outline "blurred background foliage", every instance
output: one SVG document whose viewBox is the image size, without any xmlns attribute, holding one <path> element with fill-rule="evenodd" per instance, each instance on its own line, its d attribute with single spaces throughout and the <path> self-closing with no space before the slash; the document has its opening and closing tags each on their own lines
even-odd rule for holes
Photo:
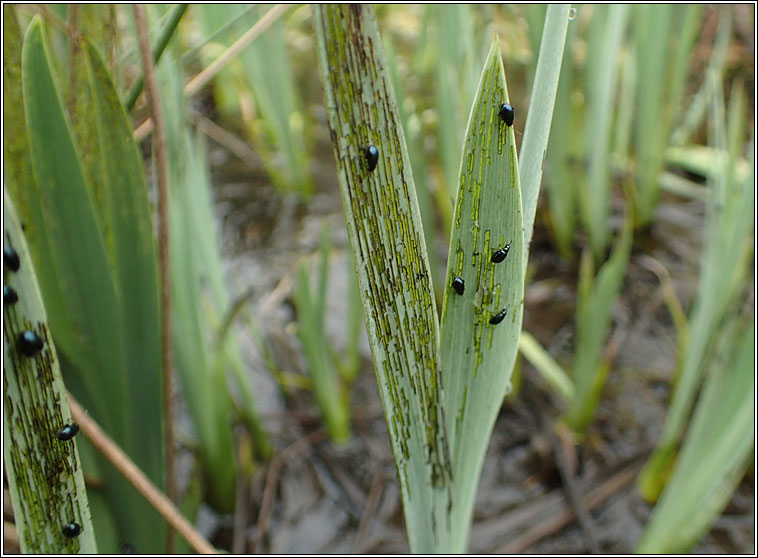
<svg viewBox="0 0 758 558">
<path fill-rule="evenodd" d="M 522 352 L 559 399 L 564 421 L 580 441 L 588 433 L 617 356 L 620 307 L 631 303 L 626 280 L 633 266 L 653 270 L 659 280 L 677 355 L 669 370 L 650 370 L 670 382 L 671 402 L 658 446 L 640 478 L 640 493 L 652 503 L 663 494 L 639 549 L 648 552 L 684 551 L 696 543 L 718 516 L 752 459 L 754 432 L 749 408 L 755 391 L 749 340 L 754 337 L 754 7 L 693 5 L 587 5 L 572 9 L 532 246 L 533 259 L 556 253 L 554 269 L 577 295 L 570 323 L 574 341 L 565 349 L 528 329 L 540 319 L 527 294 Z M 318 74 L 310 6 L 292 6 L 262 25 L 270 6 L 192 5 L 182 14 L 163 4 L 150 7 L 151 45 L 169 39 L 157 68 L 167 132 L 171 189 L 172 333 L 175 368 L 190 427 L 180 430 L 180 445 L 197 458 L 182 486 L 203 484 L 184 505 L 193 519 L 201 500 L 223 514 L 234 510 L 236 479 L 270 457 L 272 446 L 257 410 L 262 393 L 253 380 L 248 346 L 256 347 L 285 400 L 303 388 L 310 390 L 335 443 L 350 438 L 350 386 L 359 368 L 359 306 L 351 271 L 345 280 L 345 340 L 329 339 L 327 293 L 334 258 L 327 228 L 311 233 L 310 249 L 286 254 L 293 262 L 290 284 L 307 378 L 281 360 L 252 299 L 265 297 L 229 273 L 226 256 L 244 251 L 250 230 L 293 237 L 268 216 L 254 215 L 223 253 L 219 225 L 240 219 L 240 206 L 218 216 L 219 187 L 210 171 L 208 140 L 222 146 L 251 178 L 245 200 L 265 196 L 307 215 L 317 193 L 338 196 Z M 156 206 L 149 134 L 138 131 L 136 147 L 128 135 L 146 119 L 144 95 L 126 113 L 124 107 L 141 73 L 131 12 L 127 6 L 4 5 L 4 181 L 25 222 L 67 386 L 158 485 L 162 485 L 161 420 L 155 406 L 160 399 L 155 244 L 149 233 L 149 209 Z M 517 133 L 524 130 L 531 90 L 546 7 L 536 5 L 379 5 L 376 9 L 403 122 L 439 303 L 462 143 L 478 77 L 492 34 L 499 34 Z M 162 549 L 162 530 L 136 527 L 152 516 L 127 486 L 90 499 L 101 552 L 126 541 L 144 551 Z M 33 15 L 41 14 L 52 78 L 59 86 L 60 107 L 39 96 L 40 70 L 21 66 L 21 39 Z M 262 31 L 198 93 L 187 98 L 184 85 L 258 25 Z M 677 234 L 686 234 L 699 248 L 684 266 L 656 260 L 660 245 L 679 242 Z M 76 213 L 70 213 L 48 193 L 30 194 L 21 183 L 52 187 L 75 188 Z M 89 466 L 86 446 L 82 452 L 92 494 L 104 483 L 118 483 L 102 464 Z M 95 315 L 114 321 L 109 334 L 94 349 L 70 331 L 103 331 Z M 673 205 L 701 218 L 695 230 L 670 223 Z M 558 285 L 537 276 L 540 267 L 532 264 L 526 280 L 539 279 L 534 289 Z M 675 290 L 681 272 L 695 278 L 696 288 Z M 82 263 L 62 257 L 78 243 Z M 44 164 L 60 157 L 65 173 Z M 684 534 L 661 525 L 690 525 Z"/>
</svg>

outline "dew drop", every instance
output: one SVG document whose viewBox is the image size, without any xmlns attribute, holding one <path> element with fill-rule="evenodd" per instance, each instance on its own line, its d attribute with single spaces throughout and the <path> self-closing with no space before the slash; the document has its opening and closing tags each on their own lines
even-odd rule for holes
<svg viewBox="0 0 758 558">
<path fill-rule="evenodd" d="M 573 21 L 576 18 L 577 12 L 576 8 L 572 7 L 569 12 L 568 19 Z"/>
</svg>

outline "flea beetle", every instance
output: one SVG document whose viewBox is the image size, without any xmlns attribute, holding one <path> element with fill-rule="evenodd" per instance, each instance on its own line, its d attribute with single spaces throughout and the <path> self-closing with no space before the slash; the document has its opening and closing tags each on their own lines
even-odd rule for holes
<svg viewBox="0 0 758 558">
<path fill-rule="evenodd" d="M 496 325 L 500 323 L 505 317 L 508 309 L 504 309 L 499 312 L 491 317 L 489 321 L 490 325 Z"/>
<path fill-rule="evenodd" d="M 18 336 L 18 346 L 21 353 L 29 357 L 33 356 L 40 352 L 44 346 L 43 342 L 35 332 L 31 330 L 22 331 Z"/>
<path fill-rule="evenodd" d="M 12 288 L 4 284 L 3 289 L 3 301 L 4 305 L 11 305 L 15 304 L 18 300 L 18 295 L 16 291 Z"/>
<path fill-rule="evenodd" d="M 452 287 L 458 295 L 463 295 L 465 288 L 465 283 L 463 279 L 459 276 L 455 276 L 452 282 Z"/>
<path fill-rule="evenodd" d="M 504 103 L 500 105 L 499 116 L 508 127 L 512 126 L 514 121 L 515 115 L 515 110 L 511 104 Z"/>
<path fill-rule="evenodd" d="M 17 253 L 13 248 L 9 246 L 4 246 L 4 265 L 14 272 L 18 271 L 20 267 L 20 262 L 19 257 Z"/>
<path fill-rule="evenodd" d="M 494 263 L 499 263 L 505 260 L 507 256 L 510 249 L 510 245 L 506 244 L 503 248 L 497 250 L 492 254 L 491 261 Z"/>
<path fill-rule="evenodd" d="M 64 535 L 70 538 L 74 538 L 78 536 L 81 532 L 81 526 L 75 522 L 71 522 L 63 527 L 62 531 Z"/>
<path fill-rule="evenodd" d="M 371 145 L 366 148 L 364 153 L 367 161 L 368 167 L 369 172 L 372 172 L 376 167 L 378 162 L 379 154 L 378 150 L 375 146 Z"/>
<path fill-rule="evenodd" d="M 68 441 L 72 439 L 79 431 L 79 427 L 77 423 L 72 423 L 72 424 L 64 426 L 57 431 L 55 435 L 59 440 L 64 441 Z"/>
</svg>

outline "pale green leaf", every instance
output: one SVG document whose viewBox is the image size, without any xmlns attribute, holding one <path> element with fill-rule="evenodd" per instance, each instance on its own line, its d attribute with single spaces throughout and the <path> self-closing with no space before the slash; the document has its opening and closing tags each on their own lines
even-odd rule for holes
<svg viewBox="0 0 758 558">
<path fill-rule="evenodd" d="M 327 285 L 330 247 L 329 243 L 328 228 L 323 228 L 321 239 L 321 257 L 317 288 L 312 293 L 311 286 L 311 275 L 307 261 L 301 262 L 294 293 L 298 319 L 298 334 L 313 382 L 313 392 L 330 436 L 335 442 L 343 443 L 350 439 L 350 419 L 348 399 L 345 387 L 340 381 L 330 354 L 330 347 L 325 332 L 326 289 Z"/>
<path fill-rule="evenodd" d="M 589 47 L 590 53 L 594 53 L 594 60 L 589 62 L 590 69 L 587 87 L 588 102 L 587 129 L 585 137 L 586 144 L 585 151 L 589 157 L 589 170 L 587 180 L 583 184 L 581 200 L 585 225 L 593 252 L 596 258 L 600 258 L 605 250 L 608 239 L 608 230 L 607 222 L 610 203 L 609 199 L 612 185 L 609 165 L 610 139 L 614 95 L 616 88 L 616 70 L 618 63 L 617 59 L 626 25 L 628 5 L 618 4 L 602 10 L 597 10 L 593 15 Z"/>
<path fill-rule="evenodd" d="M 635 126 L 635 145 L 637 156 L 637 176 L 635 198 L 636 208 L 635 217 L 639 225 L 652 222 L 659 195 L 657 179 L 662 167 L 663 151 L 669 135 L 668 122 L 665 112 L 665 84 L 670 64 L 668 60 L 668 46 L 673 9 L 672 5 L 634 5 L 635 42 L 636 40 L 637 88 Z"/>
<path fill-rule="evenodd" d="M 681 368 L 658 446 L 642 473 L 638 484 L 647 499 L 655 499 L 660 492 L 691 410 L 706 367 L 715 334 L 727 319 L 730 309 L 737 303 L 754 249 L 753 233 L 754 225 L 754 160 L 744 176 L 735 168 L 740 159 L 745 118 L 744 95 L 739 88 L 735 90 L 730 108 L 729 123 L 729 144 L 724 123 L 726 119 L 721 88 L 714 72 L 711 76 L 712 110 L 710 141 L 714 152 L 718 154 L 714 159 L 715 167 L 710 175 L 711 194 L 708 198 L 700 283 L 690 316 L 689 336 L 681 358 Z M 752 137 L 749 152 L 753 149 Z"/>
<path fill-rule="evenodd" d="M 367 5 L 321 5 L 315 8 L 319 63 L 349 237 L 354 255 L 359 287 L 382 402 L 398 473 L 411 552 L 449 552 L 450 461 L 444 420 L 436 311 L 422 226 L 404 137 L 372 7 Z M 380 152 L 375 170 L 369 170 L 365 150 L 372 144 Z"/>
<path fill-rule="evenodd" d="M 34 265 L 12 202 L 4 188 L 3 194 L 4 250 L 17 254 L 19 266 L 15 272 L 5 259 L 3 317 L 3 443 L 5 463 L 20 548 L 23 553 L 40 554 L 77 553 L 92 554 L 97 552 L 76 438 L 66 441 L 58 439 L 55 434 L 60 428 L 73 423 L 68 405 L 57 356 L 36 279 Z M 44 345 L 38 353 L 30 356 L 20 350 L 19 335 L 32 331 Z M 81 528 L 81 534 L 74 539 L 63 534 L 63 527 L 75 521 Z"/>
<path fill-rule="evenodd" d="M 576 347 L 572 377 L 575 389 L 565 420 L 574 431 L 583 432 L 593 419 L 596 407 L 608 370 L 608 363 L 603 361 L 602 354 L 611 321 L 613 308 L 622 286 L 626 274 L 633 237 L 631 216 L 627 215 L 625 226 L 611 256 L 599 270 L 596 277 L 591 277 L 592 265 L 582 266 L 578 292 Z M 588 256 L 585 261 L 592 261 Z"/>
<path fill-rule="evenodd" d="M 526 358 L 537 370 L 549 385 L 555 389 L 564 399 L 568 401 L 573 397 L 574 391 L 574 387 L 571 380 L 563 369 L 543 347 L 538 342 L 533 336 L 526 331 L 522 331 L 519 341 L 519 350 Z"/>
<path fill-rule="evenodd" d="M 453 515 L 454 536 L 452 548 L 461 551 L 465 549 L 479 474 L 496 416 L 509 386 L 509 381 L 516 355 L 523 313 L 524 235 L 521 207 L 521 191 L 513 128 L 506 125 L 499 115 L 501 104 L 509 102 L 504 70 L 496 39 L 485 63 L 468 123 L 460 169 L 459 187 L 451 234 L 441 326 L 441 352 L 447 416 L 447 429 L 453 456 L 454 497 Z M 456 276 L 464 280 L 464 292 L 460 296 L 451 285 Z M 492 261 L 493 252 L 507 248 L 506 260 L 497 263 Z"/>
<path fill-rule="evenodd" d="M 545 158 L 555 103 L 569 20 L 570 4 L 548 5 L 542 36 L 539 56 L 532 91 L 519 162 L 519 168 L 522 184 L 524 230 L 526 250 L 521 256 L 524 260 L 524 271 L 528 257 L 528 248 L 531 241 Z"/>
<path fill-rule="evenodd" d="M 208 492 L 210 504 L 220 511 L 231 512 L 234 508 L 236 480 L 232 426 L 232 410 L 227 389 L 227 368 L 224 364 L 224 351 L 216 351 L 214 335 L 229 305 L 216 238 L 216 227 L 212 211 L 213 205 L 204 151 L 194 140 L 188 128 L 184 112 L 183 79 L 171 51 L 165 53 L 157 74 L 166 129 L 169 170 L 169 242 L 171 282 L 171 318 L 172 342 L 177 376 L 182 386 L 199 445 L 201 460 L 206 479 L 213 489 Z M 229 348 L 234 344 L 229 340 L 224 342 Z"/>
<path fill-rule="evenodd" d="M 547 169 L 544 183 L 550 212 L 552 226 L 558 248 L 562 256 L 566 258 L 570 257 L 573 249 L 573 238 L 577 220 L 577 208 L 580 182 L 571 162 L 582 156 L 584 125 L 581 111 L 576 109 L 573 98 L 575 75 L 572 50 L 578 36 L 579 23 L 575 20 L 568 28 L 554 104 L 554 111 L 559 117 L 552 119 L 552 125 L 544 117 L 540 118 L 541 124 L 549 126 L 549 143 L 547 148 L 545 165 Z M 520 159 L 522 174 L 524 170 L 524 157 L 531 157 L 530 153 L 522 148 Z M 528 131 L 530 142 L 534 134 Z M 530 238 L 531 232 L 526 230 L 526 237 Z M 529 182 L 536 182 L 540 177 L 536 177 Z"/>
<path fill-rule="evenodd" d="M 672 475 L 652 515 L 636 551 L 647 554 L 686 553 L 705 533 L 727 504 L 753 455 L 755 417 L 754 412 L 755 372 L 755 324 L 749 324 L 739 339 L 728 343 L 732 348 L 732 357 L 711 370 Z"/>
</svg>

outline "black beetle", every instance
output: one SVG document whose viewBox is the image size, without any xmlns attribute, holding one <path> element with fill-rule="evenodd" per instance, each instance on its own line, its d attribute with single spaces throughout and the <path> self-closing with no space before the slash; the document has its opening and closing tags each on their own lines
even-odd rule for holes
<svg viewBox="0 0 758 558">
<path fill-rule="evenodd" d="M 500 323 L 505 317 L 508 309 L 504 309 L 499 312 L 491 317 L 489 321 L 490 325 L 496 325 Z"/>
<path fill-rule="evenodd" d="M 72 424 L 64 426 L 57 431 L 55 435 L 59 440 L 64 441 L 68 441 L 72 439 L 79 431 L 79 427 L 77 423 L 72 423 Z"/>
<path fill-rule="evenodd" d="M 18 271 L 20 267 L 20 262 L 19 257 L 17 253 L 13 248 L 9 246 L 4 246 L 4 261 L 5 265 L 14 272 Z"/>
<path fill-rule="evenodd" d="M 368 166 L 369 172 L 372 172 L 376 167 L 378 162 L 379 156 L 379 151 L 375 146 L 371 145 L 366 148 L 364 152 Z"/>
<path fill-rule="evenodd" d="M 12 288 L 4 284 L 3 289 L 3 301 L 4 305 L 11 305 L 15 304 L 18 300 L 18 295 L 16 291 Z"/>
<path fill-rule="evenodd" d="M 508 127 L 512 126 L 514 121 L 515 115 L 515 110 L 512 105 L 507 103 L 503 103 L 500 107 L 499 114 L 500 117 L 505 123 Z"/>
<path fill-rule="evenodd" d="M 71 522 L 63 527 L 62 531 L 64 535 L 70 538 L 74 538 L 78 536 L 81 532 L 81 526 L 75 522 Z"/>
<path fill-rule="evenodd" d="M 496 250 L 492 255 L 491 260 L 494 263 L 499 263 L 505 260 L 507 256 L 510 249 L 510 244 L 505 244 L 504 248 Z"/>
<path fill-rule="evenodd" d="M 459 276 L 455 276 L 452 282 L 452 287 L 457 294 L 462 295 L 465 289 L 465 283 L 463 279 Z"/>
<path fill-rule="evenodd" d="M 44 346 L 43 342 L 35 332 L 31 330 L 27 330 L 18 334 L 18 346 L 21 353 L 29 357 L 33 356 L 40 352 Z"/>
</svg>

